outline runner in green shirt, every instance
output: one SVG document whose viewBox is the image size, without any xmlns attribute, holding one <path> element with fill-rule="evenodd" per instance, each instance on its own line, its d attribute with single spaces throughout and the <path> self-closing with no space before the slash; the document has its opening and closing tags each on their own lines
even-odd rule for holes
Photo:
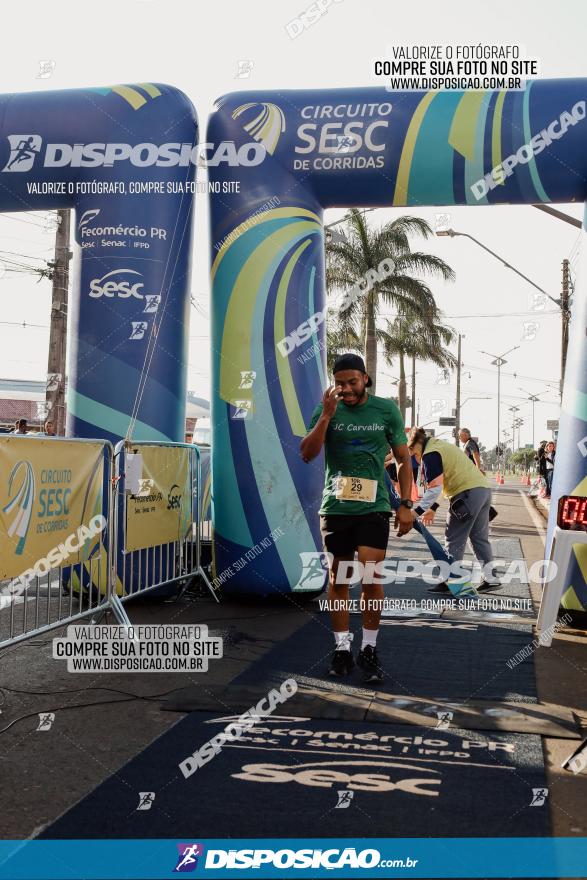
<svg viewBox="0 0 587 880">
<path fill-rule="evenodd" d="M 349 583 L 345 565 L 339 579 L 337 575 L 341 562 L 353 562 L 356 550 L 360 564 L 381 562 L 385 557 L 389 536 L 391 509 L 384 477 L 384 459 L 391 445 L 397 464 L 402 503 L 396 514 L 395 525 L 399 537 L 412 529 L 414 517 L 411 507 L 412 470 L 403 421 L 399 410 L 394 401 L 368 394 L 366 389 L 372 385 L 362 358 L 352 353 L 338 357 L 333 368 L 335 387 L 329 387 L 312 415 L 308 431 L 301 444 L 302 459 L 307 462 L 315 458 L 324 446 L 326 464 L 325 485 L 320 511 L 320 525 L 325 551 L 331 555 L 328 598 L 336 645 L 330 671 L 331 675 L 348 675 L 354 664 L 351 648 L 352 635 L 349 630 Z M 376 650 L 376 643 L 384 594 L 383 587 L 371 579 L 362 586 L 361 605 L 363 621 L 362 646 L 356 661 L 364 671 L 366 682 L 382 682 L 383 675 Z"/>
</svg>

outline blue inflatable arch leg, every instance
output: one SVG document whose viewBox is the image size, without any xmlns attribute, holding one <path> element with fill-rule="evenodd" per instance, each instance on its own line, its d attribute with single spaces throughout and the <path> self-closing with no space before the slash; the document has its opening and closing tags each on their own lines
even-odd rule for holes
<svg viewBox="0 0 587 880">
<path fill-rule="evenodd" d="M 585 201 L 587 194 L 587 79 L 529 81 L 524 91 L 390 93 L 381 89 L 240 93 L 223 96 L 210 120 L 207 142 L 233 144 L 232 155 L 210 167 L 211 193 L 213 486 L 216 572 L 228 591 L 268 593 L 320 588 L 325 574 L 309 565 L 321 549 L 317 514 L 324 476 L 320 463 L 302 464 L 298 446 L 327 381 L 325 349 L 322 211 L 328 207 L 404 207 L 547 203 Z M 586 460 L 577 443 L 587 432 L 584 320 L 576 316 L 572 325 L 553 501 L 553 517 L 558 495 L 585 486 Z M 583 309 L 586 298 L 576 295 L 576 311 Z M 585 593 L 585 566 L 578 587 Z"/>
<path fill-rule="evenodd" d="M 197 125 L 194 108 L 184 93 L 163 84 L 144 83 L 99 88 L 0 96 L 0 211 L 75 208 L 75 239 L 82 252 L 72 292 L 67 434 L 120 440 L 130 429 L 135 440 L 184 440 L 189 305 L 190 253 Z"/>
</svg>

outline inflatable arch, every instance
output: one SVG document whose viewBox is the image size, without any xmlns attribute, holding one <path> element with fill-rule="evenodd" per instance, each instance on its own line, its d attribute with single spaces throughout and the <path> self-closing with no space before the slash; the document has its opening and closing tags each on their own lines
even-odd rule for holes
<svg viewBox="0 0 587 880">
<path fill-rule="evenodd" d="M 208 143 L 234 145 L 222 161 L 211 165 L 213 487 L 215 572 L 232 591 L 269 593 L 321 588 L 325 573 L 310 566 L 320 546 L 317 514 L 324 474 L 320 462 L 304 466 L 299 455 L 299 440 L 326 383 L 324 325 L 305 325 L 318 356 L 300 362 L 298 349 L 283 357 L 278 343 L 325 307 L 322 209 L 357 205 L 378 207 L 586 201 L 587 192 L 586 80 L 573 79 L 529 82 L 524 92 L 394 93 L 380 89 L 247 93 L 224 96 L 209 122 Z M 190 259 L 198 119 L 186 95 L 164 84 L 141 84 L 0 96 L 0 211 L 75 208 L 76 240 L 82 251 L 72 293 L 67 434 L 118 440 L 130 429 L 135 440 L 182 440 L 184 432 Z M 553 498 L 565 493 L 587 494 L 587 350 L 583 333 L 587 322 L 587 298 L 582 290 L 575 293 Z M 577 553 L 570 561 L 566 599 L 570 607 L 587 607 L 587 560 Z M 510 172 L 498 183 L 488 175 L 499 164 Z"/>
<path fill-rule="evenodd" d="M 193 194 L 189 185 L 195 178 L 197 118 L 190 100 L 178 90 L 159 84 L 140 84 L 0 96 L 0 211 L 18 211 L 75 208 L 75 238 L 82 251 L 71 300 L 67 434 L 79 437 L 100 437 L 115 441 L 125 436 L 131 422 L 134 440 L 184 440 L 189 318 L 189 281 Z"/>
<path fill-rule="evenodd" d="M 529 81 L 524 91 L 396 93 L 378 89 L 236 93 L 220 98 L 208 125 L 208 142 L 234 141 L 237 147 L 253 139 L 266 147 L 266 157 L 258 166 L 211 168 L 212 336 L 213 365 L 212 424 L 215 570 L 228 591 L 270 593 L 320 589 L 325 574 L 310 565 L 321 547 L 317 515 L 324 479 L 320 460 L 305 466 L 299 455 L 300 439 L 327 382 L 323 323 L 303 324 L 325 307 L 322 209 L 329 207 L 404 207 L 551 203 L 587 200 L 587 79 Z M 575 294 L 552 504 L 551 531 L 559 494 L 587 494 L 587 349 L 585 339 L 587 300 L 584 287 Z M 569 606 L 587 608 L 587 559 L 574 554 L 567 577 Z M 284 355 L 278 343 L 302 325 L 306 342 Z M 499 183 L 489 173 L 500 164 L 506 172 Z M 313 357 L 300 359 L 300 353 L 314 345 Z"/>
</svg>

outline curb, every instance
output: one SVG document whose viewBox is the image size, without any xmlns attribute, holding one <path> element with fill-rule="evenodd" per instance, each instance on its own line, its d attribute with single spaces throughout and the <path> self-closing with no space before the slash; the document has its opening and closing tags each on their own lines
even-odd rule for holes
<svg viewBox="0 0 587 880">
<path fill-rule="evenodd" d="M 538 497 L 529 496 L 531 500 L 535 507 L 542 516 L 547 520 L 549 516 L 550 510 L 550 499 L 546 499 Z"/>
</svg>

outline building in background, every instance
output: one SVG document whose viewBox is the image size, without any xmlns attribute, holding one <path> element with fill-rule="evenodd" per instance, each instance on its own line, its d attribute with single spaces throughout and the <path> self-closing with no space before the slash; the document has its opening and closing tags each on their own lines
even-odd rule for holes
<svg viewBox="0 0 587 880">
<path fill-rule="evenodd" d="M 45 420 L 48 416 L 46 409 L 46 389 L 44 381 L 8 379 L 0 379 L 0 433 L 5 433 L 13 430 L 16 419 L 25 417 L 31 432 L 40 431 Z M 209 425 L 210 405 L 208 401 L 188 392 L 186 403 L 186 433 L 195 434 L 194 440 L 199 443 L 210 444 L 210 429 Z M 200 422 L 197 431 L 195 425 Z"/>
</svg>

